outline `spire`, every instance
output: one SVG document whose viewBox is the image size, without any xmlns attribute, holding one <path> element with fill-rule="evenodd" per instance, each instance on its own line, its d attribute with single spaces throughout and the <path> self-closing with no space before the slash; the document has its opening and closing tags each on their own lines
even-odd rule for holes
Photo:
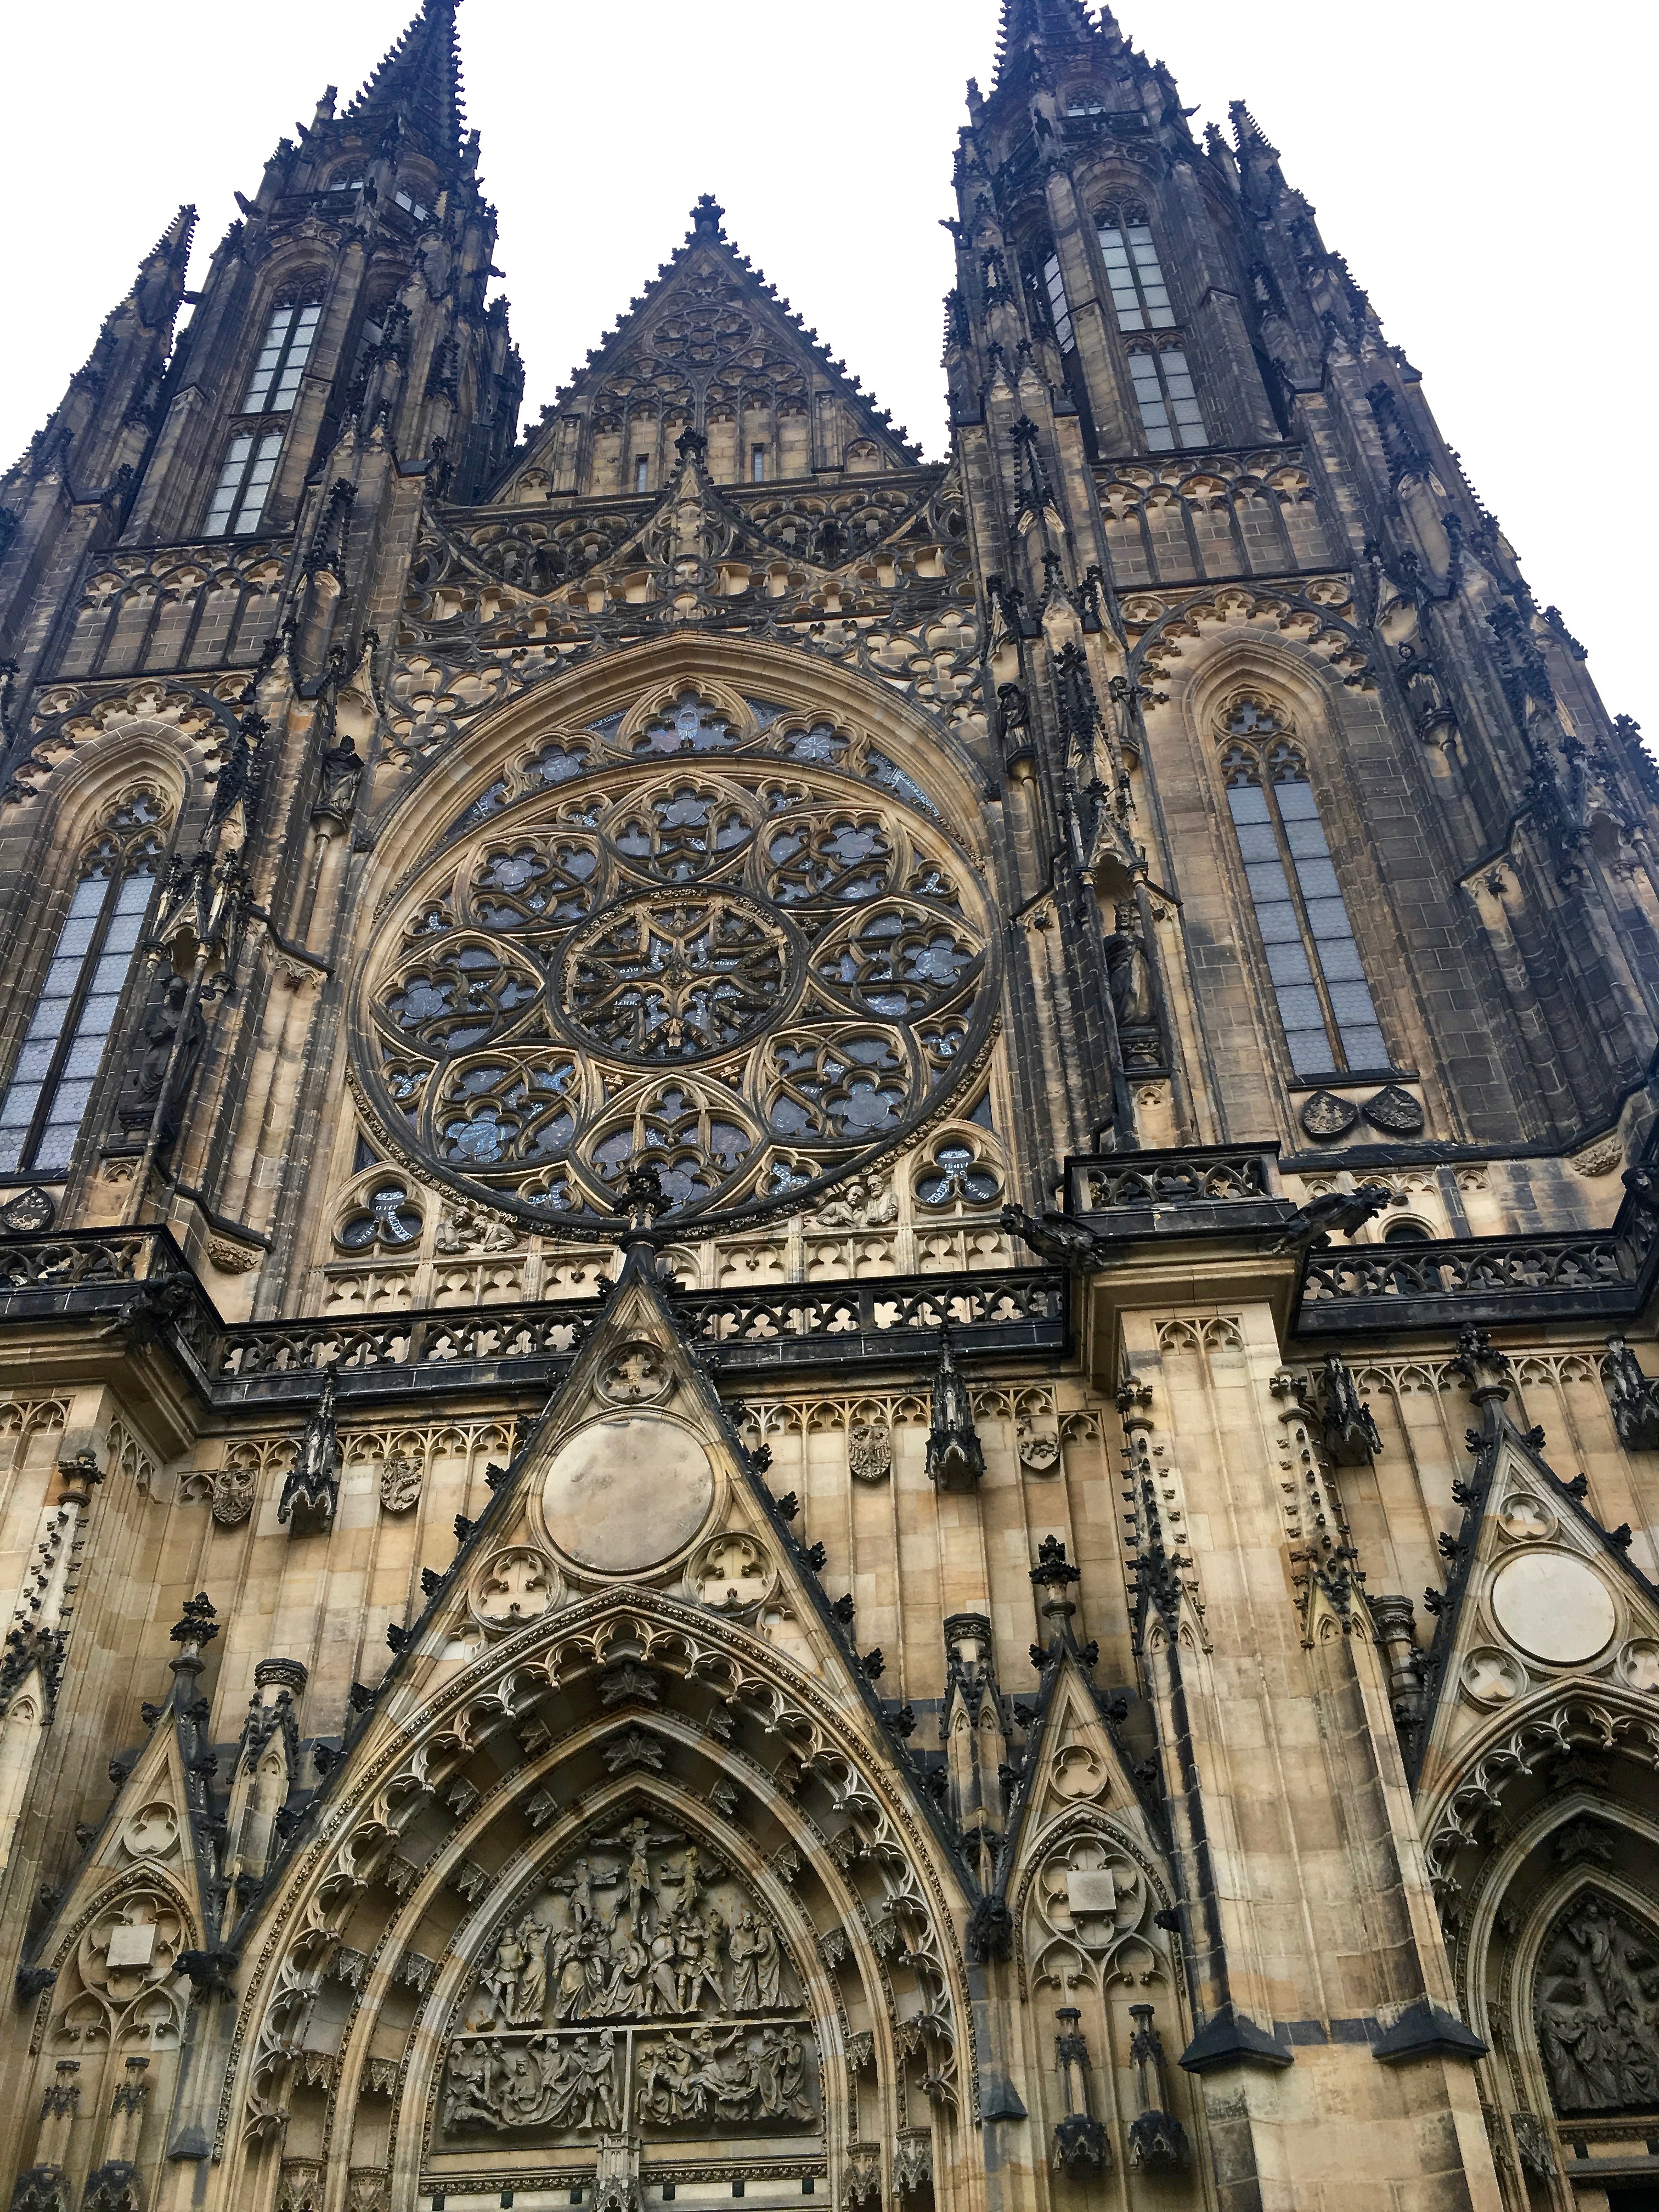
<svg viewBox="0 0 1659 2212">
<path fill-rule="evenodd" d="M 1002 0 L 997 64 L 997 82 L 1001 83 L 1019 56 L 1029 48 L 1042 48 L 1052 53 L 1087 53 L 1092 46 L 1097 33 L 1083 0 Z"/>
<path fill-rule="evenodd" d="M 141 264 L 132 294 L 141 319 L 148 328 L 169 327 L 182 298 L 186 269 L 198 215 L 194 205 L 180 205 L 176 215 Z"/>
<path fill-rule="evenodd" d="M 393 45 L 343 118 L 365 125 L 399 122 L 419 137 L 428 153 L 440 161 L 453 163 L 460 160 L 465 122 L 460 59 L 456 24 L 457 0 L 426 0 L 421 12 Z"/>
</svg>

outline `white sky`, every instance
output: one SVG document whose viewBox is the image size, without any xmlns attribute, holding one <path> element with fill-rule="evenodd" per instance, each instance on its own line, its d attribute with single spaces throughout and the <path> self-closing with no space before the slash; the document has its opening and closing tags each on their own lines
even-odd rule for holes
<svg viewBox="0 0 1659 2212">
<path fill-rule="evenodd" d="M 1124 0 L 1122 28 L 1175 71 L 1197 129 L 1244 96 L 1397 342 L 1419 368 L 1445 433 L 1516 547 L 1539 602 L 1559 604 L 1613 712 L 1634 713 L 1659 741 L 1659 679 L 1636 620 L 1650 534 L 1636 456 L 1652 392 L 1654 185 L 1649 146 L 1654 9 L 1619 0 L 1394 0 L 1389 8 L 1269 9 L 1246 0 Z M 483 177 L 502 216 L 499 251 L 533 415 L 683 235 L 691 201 L 709 190 L 726 206 L 728 233 L 934 457 L 945 449 L 940 300 L 951 280 L 949 179 L 966 76 L 990 84 L 999 0 L 848 0 L 742 9 L 679 0 L 467 0 L 460 15 L 471 120 L 483 131 Z M 417 0 L 284 0 L 274 9 L 213 0 L 79 0 L 76 7 L 11 12 L 6 41 L 13 95 L 0 144 L 0 204 L 12 208 L 11 341 L 0 350 L 0 450 L 9 459 L 45 418 L 144 252 L 182 199 L 202 210 L 196 274 L 272 149 L 334 80 L 344 103 L 402 27 Z"/>
</svg>

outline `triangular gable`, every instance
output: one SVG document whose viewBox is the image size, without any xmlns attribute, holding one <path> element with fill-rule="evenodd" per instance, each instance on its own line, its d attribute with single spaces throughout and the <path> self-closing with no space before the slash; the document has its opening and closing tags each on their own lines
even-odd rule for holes
<svg viewBox="0 0 1659 2212">
<path fill-rule="evenodd" d="M 1425 1593 L 1438 1620 L 1425 1666 L 1425 1705 L 1413 1776 L 1419 1802 L 1440 1797 L 1450 1777 L 1492 1732 L 1506 1730 L 1534 1703 L 1552 1701 L 1567 1685 L 1600 1683 L 1608 1689 L 1647 1690 L 1659 1644 L 1659 1593 L 1629 1559 L 1629 1529 L 1608 1531 L 1586 1510 L 1584 1478 L 1560 1479 L 1541 1456 L 1541 1431 L 1520 1431 L 1492 1398 L 1486 1406 L 1486 1426 L 1469 1480 L 1454 1491 L 1465 1515 L 1455 1540 L 1442 1537 L 1450 1567 L 1445 1591 Z"/>
<path fill-rule="evenodd" d="M 539 1629 L 552 1613 L 615 1591 L 646 1589 L 751 1628 L 784 1654 L 857 1723 L 875 1726 L 896 1767 L 910 1780 L 915 1809 L 953 1858 L 959 1850 L 920 1780 L 874 1686 L 883 1668 L 879 1652 L 860 1652 L 851 1595 L 833 1600 L 817 1578 L 820 1559 L 793 1534 L 793 1499 L 775 1499 L 762 1478 L 769 1455 L 748 1451 L 708 1369 L 681 1334 L 651 1245 L 634 1243 L 605 1313 L 507 1470 L 494 1470 L 495 1497 L 477 1522 L 459 1522 L 456 1559 L 441 1576 L 428 1571 L 427 1608 L 415 1623 L 388 1633 L 396 1654 L 378 1690 L 355 1693 L 362 1715 L 319 1798 L 319 1805 L 349 1789 L 355 1771 L 461 1672 L 526 1630 Z M 615 1691 L 618 1713 L 638 1702 L 620 1679 Z"/>
<path fill-rule="evenodd" d="M 921 452 L 830 352 L 765 278 L 726 238 L 719 206 L 707 196 L 697 204 L 689 234 L 567 386 L 557 392 L 524 453 L 492 498 L 505 499 L 532 471 L 555 490 L 576 489 L 569 459 L 578 436 L 619 421 L 644 395 L 666 416 L 669 429 L 708 432 L 711 422 L 743 410 L 745 391 L 762 380 L 781 411 L 805 416 L 809 432 L 826 398 L 834 400 L 850 440 L 871 449 L 865 465 L 902 470 L 921 461 Z"/>
</svg>

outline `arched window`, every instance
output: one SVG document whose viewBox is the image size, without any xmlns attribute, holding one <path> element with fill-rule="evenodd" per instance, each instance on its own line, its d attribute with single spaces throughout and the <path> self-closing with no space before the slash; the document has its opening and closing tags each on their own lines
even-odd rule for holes
<svg viewBox="0 0 1659 2212">
<path fill-rule="evenodd" d="M 1294 1072 L 1297 1077 L 1385 1071 L 1389 1057 L 1302 755 L 1288 739 L 1273 713 L 1255 701 L 1243 701 L 1231 710 L 1224 728 L 1228 741 L 1221 758 L 1228 802 Z"/>
<path fill-rule="evenodd" d="M 143 931 L 161 859 L 162 809 L 154 792 L 132 792 L 113 809 L 87 854 L 0 1111 L 0 1174 L 53 1172 L 68 1167 Z"/>
<path fill-rule="evenodd" d="M 1125 333 L 1174 327 L 1176 318 L 1145 210 L 1138 206 L 1102 209 L 1097 229 L 1118 326 Z"/>
</svg>

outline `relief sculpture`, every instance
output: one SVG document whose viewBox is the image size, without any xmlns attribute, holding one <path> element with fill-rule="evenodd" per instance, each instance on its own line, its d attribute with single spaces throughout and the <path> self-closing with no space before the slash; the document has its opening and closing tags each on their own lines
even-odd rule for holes
<svg viewBox="0 0 1659 2212">
<path fill-rule="evenodd" d="M 461 2137 L 477 2127 L 565 2136 L 635 2124 L 644 2129 L 709 2130 L 736 2124 L 815 2124 L 814 2067 L 804 2020 L 802 1986 L 774 1920 L 708 1848 L 637 1815 L 617 1832 L 587 1838 L 498 1929 L 457 2012 L 438 2116 L 443 2135 Z M 680 2024 L 663 2033 L 653 2024 L 672 2020 Z"/>
<path fill-rule="evenodd" d="M 1570 1908 L 1543 1957 L 1538 1977 L 1536 2021 L 1540 2045 L 1559 2112 L 1650 2110 L 1659 2104 L 1659 1946 L 1593 1894 Z"/>
</svg>

